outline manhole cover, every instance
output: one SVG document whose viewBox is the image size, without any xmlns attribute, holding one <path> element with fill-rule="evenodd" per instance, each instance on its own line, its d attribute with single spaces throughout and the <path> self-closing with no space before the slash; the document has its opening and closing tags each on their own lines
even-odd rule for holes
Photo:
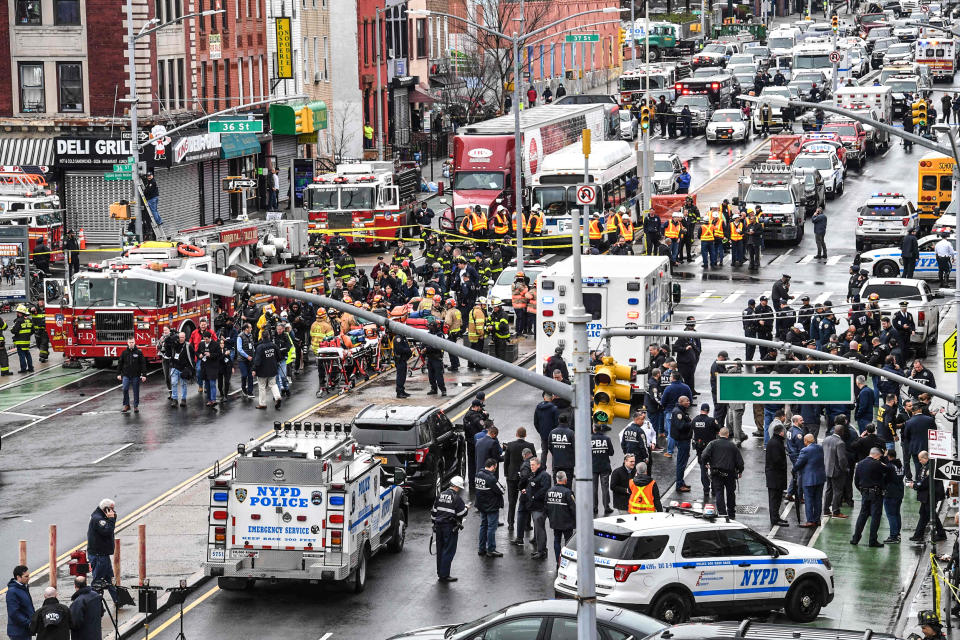
<svg viewBox="0 0 960 640">
<path fill-rule="evenodd" d="M 735 510 L 737 514 L 741 514 L 752 515 L 758 513 L 759 509 L 760 509 L 759 505 L 737 505 Z"/>
</svg>

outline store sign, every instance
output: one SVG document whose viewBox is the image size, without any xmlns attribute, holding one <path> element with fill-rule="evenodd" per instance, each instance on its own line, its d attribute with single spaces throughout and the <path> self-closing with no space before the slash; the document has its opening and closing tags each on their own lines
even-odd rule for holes
<svg viewBox="0 0 960 640">
<path fill-rule="evenodd" d="M 258 231 L 257 227 L 249 227 L 240 229 L 225 231 L 220 233 L 220 242 L 228 244 L 231 249 L 241 246 L 256 244 L 258 240 Z"/>
<path fill-rule="evenodd" d="M 208 46 L 209 54 L 209 58 L 212 60 L 218 60 L 222 58 L 222 45 L 221 34 L 217 33 L 213 34 L 209 34 Z"/>
<path fill-rule="evenodd" d="M 219 133 L 202 133 L 195 135 L 179 138 L 173 143 L 172 164 L 181 164 L 216 159 L 220 157 L 221 142 Z"/>
<path fill-rule="evenodd" d="M 89 167 L 94 166 L 98 167 L 124 163 L 133 151 L 130 139 L 110 138 L 98 138 L 62 137 L 55 140 L 55 166 L 62 167 L 80 166 Z"/>
<path fill-rule="evenodd" d="M 291 17 L 277 17 L 275 23 L 277 53 L 276 78 L 281 79 L 293 79 L 293 53 L 292 42 Z"/>
</svg>

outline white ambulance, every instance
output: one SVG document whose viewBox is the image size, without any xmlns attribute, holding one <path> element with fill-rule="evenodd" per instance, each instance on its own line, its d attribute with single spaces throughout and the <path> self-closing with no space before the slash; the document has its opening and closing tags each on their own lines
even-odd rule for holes
<svg viewBox="0 0 960 640">
<path fill-rule="evenodd" d="M 588 324 L 588 341 L 591 350 L 604 348 L 599 335 L 602 328 L 641 328 L 666 329 L 671 322 L 675 295 L 679 298 L 679 287 L 674 291 L 669 272 L 669 261 L 666 257 L 634 256 L 583 255 L 582 260 L 582 277 L 584 305 L 591 318 Z M 574 303 L 573 290 L 572 257 L 545 268 L 537 277 L 538 297 L 536 330 L 537 360 L 540 368 L 558 347 L 562 347 L 564 360 L 572 367 L 573 331 L 567 317 Z M 640 367 L 644 366 L 648 345 L 663 340 L 641 337 L 616 337 L 611 339 L 611 354 L 619 364 Z M 633 385 L 634 400 L 642 395 L 645 387 L 639 378 Z"/>
<path fill-rule="evenodd" d="M 203 566 L 206 575 L 217 577 L 221 589 L 235 590 L 253 586 L 257 579 L 279 580 L 284 579 L 343 581 L 356 593 L 365 588 L 369 558 L 384 549 L 397 553 L 403 550 L 409 506 L 402 489 L 403 473 L 386 476 L 375 447 L 361 448 L 349 434 L 349 425 L 302 422 L 274 423 L 275 432 L 261 442 L 237 445 L 239 455 L 227 469 L 216 469 L 210 477 L 210 498 L 207 554 Z"/>
</svg>

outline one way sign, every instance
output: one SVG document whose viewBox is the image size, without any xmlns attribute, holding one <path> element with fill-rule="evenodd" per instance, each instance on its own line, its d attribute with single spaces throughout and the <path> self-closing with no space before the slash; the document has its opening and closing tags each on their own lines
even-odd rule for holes
<svg viewBox="0 0 960 640">
<path fill-rule="evenodd" d="M 941 459 L 932 461 L 937 464 L 935 478 L 942 480 L 953 481 L 960 481 L 960 460 Z"/>
</svg>

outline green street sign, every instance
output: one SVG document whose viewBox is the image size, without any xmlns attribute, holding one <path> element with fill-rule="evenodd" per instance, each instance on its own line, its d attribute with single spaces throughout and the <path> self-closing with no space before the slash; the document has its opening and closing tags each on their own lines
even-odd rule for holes
<svg viewBox="0 0 960 640">
<path fill-rule="evenodd" d="M 263 120 L 235 119 L 237 120 L 214 120 L 208 121 L 208 133 L 263 133 Z"/>
<path fill-rule="evenodd" d="M 113 164 L 113 171 L 119 173 L 132 173 L 133 169 L 133 164 Z"/>
<path fill-rule="evenodd" d="M 853 375 L 831 374 L 812 375 L 720 374 L 717 377 L 717 402 L 723 403 L 734 402 L 783 403 L 798 404 L 853 404 Z"/>
<path fill-rule="evenodd" d="M 106 172 L 104 175 L 104 181 L 128 181 L 132 180 L 132 173 L 122 172 Z"/>
<path fill-rule="evenodd" d="M 590 42 L 599 42 L 600 37 L 598 33 L 585 33 L 583 34 L 569 34 L 565 35 L 565 43 Z"/>
</svg>

